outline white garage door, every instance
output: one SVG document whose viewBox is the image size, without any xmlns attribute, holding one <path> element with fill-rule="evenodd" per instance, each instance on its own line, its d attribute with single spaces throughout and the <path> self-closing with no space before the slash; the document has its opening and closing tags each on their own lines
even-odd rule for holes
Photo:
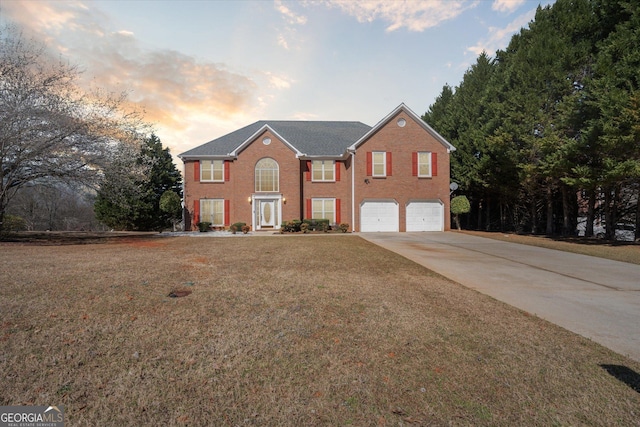
<svg viewBox="0 0 640 427">
<path fill-rule="evenodd" d="M 406 212 L 406 229 L 408 232 L 413 231 L 443 231 L 444 227 L 444 208 L 442 203 L 438 201 L 431 201 L 427 202 L 411 202 L 407 205 Z"/>
<path fill-rule="evenodd" d="M 367 201 L 362 204 L 360 209 L 361 227 L 361 232 L 395 232 L 399 231 L 399 218 L 398 205 L 396 202 L 388 201 Z"/>
</svg>

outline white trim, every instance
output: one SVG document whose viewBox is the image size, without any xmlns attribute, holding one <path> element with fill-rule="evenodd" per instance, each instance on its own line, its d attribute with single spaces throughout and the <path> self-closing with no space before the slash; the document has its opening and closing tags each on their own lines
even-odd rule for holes
<svg viewBox="0 0 640 427">
<path fill-rule="evenodd" d="M 355 229 L 355 151 L 351 153 L 351 168 L 352 172 L 351 181 L 351 225 L 353 231 L 360 231 Z"/>
<path fill-rule="evenodd" d="M 247 139 L 235 148 L 232 152 L 228 153 L 228 155 L 233 157 L 237 157 L 240 151 L 241 151 L 247 146 L 251 143 L 261 134 L 267 131 L 269 131 L 281 141 L 295 153 L 297 158 L 304 156 L 304 153 L 301 152 L 290 143 L 267 124 L 265 124 L 257 131 L 253 134 Z"/>
<path fill-rule="evenodd" d="M 282 209 L 283 205 L 282 198 L 282 194 L 273 194 L 265 193 L 263 194 L 255 193 L 251 195 L 251 204 L 252 206 L 251 211 L 252 219 L 251 217 L 252 227 L 253 230 L 264 230 L 261 226 L 259 221 L 257 221 L 256 209 L 260 201 L 269 201 L 271 200 L 277 202 L 277 213 L 274 219 L 274 228 L 265 228 L 265 230 L 278 230 L 281 228 L 282 218 Z"/>
<path fill-rule="evenodd" d="M 433 176 L 433 167 L 432 163 L 433 159 L 433 152 L 429 151 L 420 151 L 416 152 L 417 156 L 416 162 L 417 160 L 417 163 L 416 168 L 417 166 L 417 177 L 420 178 L 432 178 Z M 420 154 L 424 154 L 428 155 L 429 174 L 425 175 L 424 174 L 420 174 Z"/>
<path fill-rule="evenodd" d="M 327 218 L 313 218 L 314 211 L 313 204 L 314 201 L 332 201 L 333 203 L 333 218 L 330 219 L 330 223 L 332 224 L 336 222 L 336 218 L 337 214 L 336 209 L 336 198 L 330 197 L 312 197 L 311 200 L 311 218 L 309 219 L 329 219 Z M 323 202 L 323 214 L 325 213 L 324 204 Z"/>
<path fill-rule="evenodd" d="M 372 151 L 371 158 L 371 169 L 372 177 L 380 178 L 388 176 L 387 175 L 387 152 L 385 151 Z M 375 164 L 376 166 L 375 158 L 375 154 L 381 154 L 383 159 L 383 160 L 382 164 L 383 168 L 382 174 L 376 174 L 375 171 Z"/>
<path fill-rule="evenodd" d="M 225 182 L 225 160 L 219 159 L 201 159 L 200 162 L 200 182 Z M 214 162 L 218 161 L 222 162 L 222 166 L 221 171 L 222 171 L 222 175 L 221 179 L 214 179 Z M 203 168 L 203 162 L 211 162 L 211 167 L 209 170 L 211 174 L 211 179 L 203 179 L 203 172 L 206 168 Z"/>
<path fill-rule="evenodd" d="M 410 109 L 403 103 L 402 103 L 381 120 L 356 142 L 347 148 L 348 151 L 354 151 L 363 143 L 389 122 L 396 115 L 401 112 L 405 113 L 421 126 L 450 151 L 454 151 L 457 149 L 430 126 L 419 116 Z"/>
<path fill-rule="evenodd" d="M 336 182 L 336 169 L 337 165 L 335 160 L 326 159 L 322 160 L 320 159 L 311 160 L 311 181 L 319 183 L 328 182 Z M 317 180 L 314 177 L 314 162 L 322 162 L 322 171 L 323 179 Z M 331 162 L 332 175 L 333 175 L 332 179 L 324 179 L 327 170 L 328 170 L 324 162 Z"/>
</svg>

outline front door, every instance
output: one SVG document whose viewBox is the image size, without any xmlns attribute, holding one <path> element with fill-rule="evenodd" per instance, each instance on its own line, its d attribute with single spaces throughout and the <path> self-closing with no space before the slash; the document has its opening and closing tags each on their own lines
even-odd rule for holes
<svg viewBox="0 0 640 427">
<path fill-rule="evenodd" d="M 276 224 L 277 216 L 277 204 L 275 200 L 259 200 L 259 222 L 260 228 L 275 228 Z"/>
</svg>

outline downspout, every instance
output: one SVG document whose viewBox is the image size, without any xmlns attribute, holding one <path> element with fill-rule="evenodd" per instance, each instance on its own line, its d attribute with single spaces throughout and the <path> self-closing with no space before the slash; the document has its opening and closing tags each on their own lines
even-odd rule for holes
<svg viewBox="0 0 640 427">
<path fill-rule="evenodd" d="M 355 227 L 355 151 L 351 151 L 351 156 L 352 162 L 351 167 L 352 171 L 351 190 L 351 215 L 352 227 L 352 231 L 356 232 Z"/>
</svg>

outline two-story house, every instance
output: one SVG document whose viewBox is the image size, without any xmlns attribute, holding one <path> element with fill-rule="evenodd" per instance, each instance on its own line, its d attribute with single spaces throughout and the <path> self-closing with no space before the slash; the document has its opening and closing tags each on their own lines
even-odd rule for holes
<svg viewBox="0 0 640 427">
<path fill-rule="evenodd" d="M 193 229 L 199 221 L 205 221 L 220 227 L 243 221 L 257 231 L 279 229 L 283 221 L 308 218 L 329 219 L 332 224 L 348 223 L 352 231 L 444 231 L 450 228 L 449 200 L 450 172 L 450 154 L 455 148 L 405 105 L 401 104 L 373 127 L 357 122 L 327 121 L 259 121 L 178 155 L 184 161 L 184 198 L 187 229 Z"/>
</svg>

